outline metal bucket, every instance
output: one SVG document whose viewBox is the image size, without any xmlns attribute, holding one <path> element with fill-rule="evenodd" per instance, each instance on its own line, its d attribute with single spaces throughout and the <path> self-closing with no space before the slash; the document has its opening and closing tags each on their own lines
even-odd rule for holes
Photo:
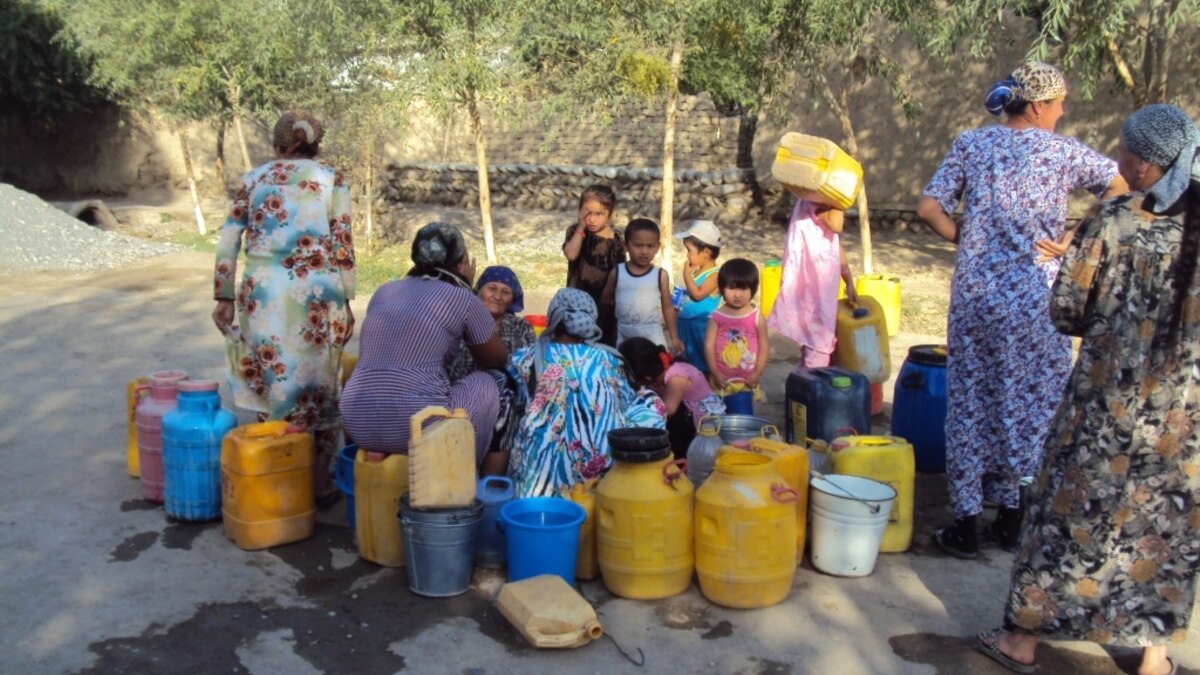
<svg viewBox="0 0 1200 675">
<path fill-rule="evenodd" d="M 769 427 L 775 429 L 773 423 L 768 419 L 751 415 L 722 415 L 720 419 L 720 429 L 719 434 L 723 442 L 730 444 L 742 443 L 763 436 L 763 430 Z"/>
<path fill-rule="evenodd" d="M 405 560 L 410 589 L 417 594 L 430 597 L 446 597 L 460 594 L 468 590 L 474 568 L 475 549 L 478 537 L 479 524 L 482 518 L 482 503 L 476 499 L 471 507 L 428 510 L 415 510 L 411 508 L 406 494 L 400 502 L 399 516 Z"/>
</svg>

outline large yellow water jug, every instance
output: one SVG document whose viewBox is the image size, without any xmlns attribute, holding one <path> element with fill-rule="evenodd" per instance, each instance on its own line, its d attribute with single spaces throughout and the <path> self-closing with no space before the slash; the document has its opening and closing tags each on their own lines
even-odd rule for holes
<svg viewBox="0 0 1200 675">
<path fill-rule="evenodd" d="M 650 429 L 617 429 L 608 436 L 615 464 L 596 487 L 596 505 L 597 559 L 605 586 L 615 595 L 635 599 L 656 599 L 677 595 L 690 586 L 694 563 L 693 532 L 693 486 L 684 473 L 683 462 L 673 459 L 665 431 Z M 626 436 L 662 436 L 657 447 L 641 450 L 622 449 Z"/>
<path fill-rule="evenodd" d="M 459 408 L 452 412 L 443 407 L 429 406 L 411 417 L 411 430 L 408 454 L 408 478 L 409 504 L 415 510 L 468 507 L 474 503 L 477 484 L 477 471 L 474 429 L 465 409 Z M 422 428 L 427 420 L 438 418 L 427 427 Z"/>
<path fill-rule="evenodd" d="M 831 359 L 831 365 L 862 373 L 872 385 L 887 382 L 891 373 L 890 347 L 882 309 L 878 301 L 869 296 L 860 296 L 856 307 L 847 300 L 839 300 L 836 321 L 836 344 Z"/>
<path fill-rule="evenodd" d="M 496 602 L 501 613 L 532 646 L 542 648 L 571 648 L 586 645 L 603 636 L 603 631 L 593 607 L 558 575 L 540 575 L 522 580 L 505 584 L 501 589 Z"/>
<path fill-rule="evenodd" d="M 559 496 L 577 504 L 584 509 L 585 519 L 580 529 L 578 550 L 577 550 L 575 575 L 578 580 L 593 580 L 600 575 L 597 554 L 595 504 L 597 479 L 592 478 L 582 482 L 576 483 L 569 488 L 561 487 Z"/>
<path fill-rule="evenodd" d="M 140 386 L 149 384 L 150 377 L 140 377 L 128 381 L 126 402 L 127 406 L 127 452 L 126 457 L 128 475 L 135 478 L 140 476 L 138 444 L 137 443 L 136 408 L 139 399 L 137 391 Z"/>
<path fill-rule="evenodd" d="M 830 446 L 831 473 L 861 476 L 887 484 L 898 492 L 883 537 L 879 552 L 904 552 L 911 546 L 913 531 L 913 521 L 915 490 L 915 457 L 912 445 L 902 438 L 890 436 L 848 436 L 835 439 Z"/>
<path fill-rule="evenodd" d="M 761 282 L 760 305 L 763 317 L 769 317 L 779 291 L 782 279 L 782 262 L 776 258 L 771 258 L 764 263 L 760 276 Z"/>
<path fill-rule="evenodd" d="M 405 565 L 405 560 L 398 515 L 400 498 L 408 490 L 409 470 L 409 457 L 398 454 L 385 455 L 381 458 L 372 453 L 360 449 L 357 454 L 354 469 L 354 493 L 356 517 L 355 527 L 357 544 L 361 558 L 386 567 L 401 567 Z"/>
<path fill-rule="evenodd" d="M 797 563 L 802 559 L 806 541 L 806 528 L 808 509 L 808 487 L 809 481 L 808 452 L 804 447 L 785 443 L 778 440 L 763 438 L 755 438 L 750 441 L 750 451 L 771 457 L 774 461 L 774 467 L 788 485 L 797 491 L 796 509 L 796 529 Z"/>
<path fill-rule="evenodd" d="M 769 606 L 786 598 L 792 587 L 797 561 L 796 538 L 796 491 L 786 484 L 770 457 L 750 452 L 726 452 L 718 455 L 714 471 L 697 492 L 695 522 L 696 569 L 702 593 L 712 602 L 732 608 L 755 608 Z"/>
<path fill-rule="evenodd" d="M 340 383 L 343 387 L 350 378 L 357 365 L 359 358 L 359 354 L 348 351 L 343 351 L 340 360 Z"/>
<path fill-rule="evenodd" d="M 880 303 L 882 308 L 888 337 L 894 337 L 898 334 L 901 312 L 901 294 L 899 277 L 881 274 L 864 274 L 856 277 L 855 284 L 856 291 L 859 296 L 870 296 Z"/>
<path fill-rule="evenodd" d="M 772 168 L 772 174 L 776 181 L 800 198 L 829 205 L 844 210 L 853 204 L 861 188 L 863 172 L 861 166 L 835 143 L 827 139 L 794 132 L 789 132 L 782 137 Z"/>
<path fill-rule="evenodd" d="M 225 534 L 242 549 L 255 550 L 302 540 L 312 536 L 315 518 L 313 441 L 310 433 L 289 431 L 290 425 L 287 421 L 270 421 L 235 428 L 226 434 L 222 444 L 221 458 L 222 516 Z"/>
</svg>

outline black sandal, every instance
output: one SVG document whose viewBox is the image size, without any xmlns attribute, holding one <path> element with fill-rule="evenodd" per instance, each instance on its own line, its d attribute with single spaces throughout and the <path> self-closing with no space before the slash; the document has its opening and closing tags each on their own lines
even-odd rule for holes
<svg viewBox="0 0 1200 675">
<path fill-rule="evenodd" d="M 977 635 L 973 645 L 976 650 L 1012 671 L 1018 673 L 1026 674 L 1036 672 L 1037 668 L 1036 663 L 1023 663 L 1015 660 L 1002 652 L 999 637 L 1002 629 L 994 629 L 981 632 Z"/>
<path fill-rule="evenodd" d="M 975 531 L 975 516 L 968 517 L 956 520 L 954 525 L 945 527 L 935 531 L 932 537 L 934 544 L 944 552 L 959 559 L 972 559 L 977 556 L 978 546 L 977 535 Z"/>
</svg>

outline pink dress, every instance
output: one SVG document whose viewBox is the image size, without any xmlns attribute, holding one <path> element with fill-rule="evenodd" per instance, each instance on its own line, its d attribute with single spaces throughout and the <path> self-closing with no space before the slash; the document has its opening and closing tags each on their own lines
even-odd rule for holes
<svg viewBox="0 0 1200 675">
<path fill-rule="evenodd" d="M 693 365 L 685 362 L 674 362 L 664 372 L 663 378 L 664 384 L 676 378 L 687 378 L 690 382 L 683 394 L 683 404 L 691 414 L 694 422 L 698 426 L 702 417 L 709 415 L 725 415 L 725 406 L 723 400 L 713 392 L 704 374 Z M 665 394 L 666 386 L 657 392 L 661 395 Z"/>
<path fill-rule="evenodd" d="M 714 347 L 716 366 L 717 370 L 726 380 L 737 379 L 744 380 L 751 376 L 755 369 L 759 347 L 758 322 L 759 312 L 757 307 L 744 316 L 732 316 L 725 313 L 725 307 L 710 314 L 710 320 L 716 323 L 717 330 Z"/>
<path fill-rule="evenodd" d="M 787 337 L 805 348 L 805 366 L 810 367 L 826 366 L 834 349 L 839 283 L 841 277 L 840 236 L 823 225 L 815 216 L 814 204 L 799 199 L 793 211 L 785 244 L 781 285 L 768 321 L 769 328 Z"/>
</svg>

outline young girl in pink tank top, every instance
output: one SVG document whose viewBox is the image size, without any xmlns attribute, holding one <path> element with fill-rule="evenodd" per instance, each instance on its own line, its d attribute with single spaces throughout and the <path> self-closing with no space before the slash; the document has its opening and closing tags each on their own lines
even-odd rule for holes
<svg viewBox="0 0 1200 675">
<path fill-rule="evenodd" d="M 762 400 L 758 386 L 768 361 L 769 337 L 765 319 L 752 301 L 758 289 L 758 270 L 754 263 L 746 259 L 736 258 L 723 263 L 718 273 L 718 285 L 723 301 L 722 306 L 710 315 L 705 342 L 705 354 L 713 387 L 719 395 L 725 396 L 748 389 L 755 392 L 755 398 Z"/>
</svg>

